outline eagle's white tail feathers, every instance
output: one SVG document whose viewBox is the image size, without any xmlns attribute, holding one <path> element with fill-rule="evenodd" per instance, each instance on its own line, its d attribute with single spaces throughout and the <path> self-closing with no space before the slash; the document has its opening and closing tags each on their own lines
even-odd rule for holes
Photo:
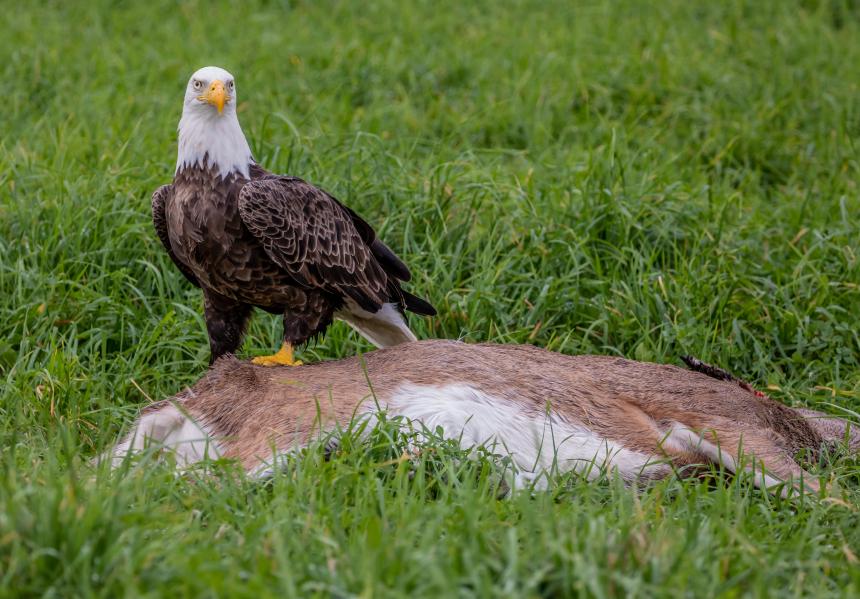
<svg viewBox="0 0 860 599">
<path fill-rule="evenodd" d="M 377 347 L 382 348 L 394 346 L 402 343 L 416 341 L 416 337 L 409 328 L 404 316 L 393 303 L 386 303 L 378 312 L 374 313 L 363 310 L 356 304 L 348 300 L 344 310 L 339 311 L 336 316 L 347 323 Z"/>
</svg>

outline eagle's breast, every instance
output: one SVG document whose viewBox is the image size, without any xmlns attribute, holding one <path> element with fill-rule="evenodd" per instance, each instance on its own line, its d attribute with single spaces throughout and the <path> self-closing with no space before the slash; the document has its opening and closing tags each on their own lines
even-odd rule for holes
<svg viewBox="0 0 860 599">
<path fill-rule="evenodd" d="M 236 203 L 236 193 L 231 193 L 234 186 L 240 187 L 241 183 L 234 180 L 233 175 L 225 179 L 210 176 L 206 170 L 194 167 L 185 169 L 178 174 L 175 182 L 173 200 L 167 207 L 167 213 L 171 245 L 175 253 L 204 280 L 211 278 L 211 274 L 220 272 L 232 262 L 247 252 L 247 241 L 243 239 L 243 228 Z"/>
<path fill-rule="evenodd" d="M 204 286 L 225 296 L 265 308 L 288 305 L 299 298 L 292 298 L 298 290 L 294 288 L 292 278 L 270 260 L 262 246 L 244 225 L 238 207 L 239 190 L 248 180 L 240 175 L 231 174 L 223 178 L 209 168 L 189 167 L 179 172 L 174 181 L 174 194 L 166 209 L 171 247 L 178 258 L 192 270 L 197 278 Z"/>
</svg>

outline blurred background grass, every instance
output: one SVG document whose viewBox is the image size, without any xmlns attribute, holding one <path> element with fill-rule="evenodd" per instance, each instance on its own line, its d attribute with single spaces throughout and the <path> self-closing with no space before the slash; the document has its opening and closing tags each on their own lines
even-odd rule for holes
<svg viewBox="0 0 860 599">
<path fill-rule="evenodd" d="M 412 290 L 432 300 L 441 314 L 433 320 L 411 320 L 419 336 L 526 342 L 569 353 L 606 353 L 670 363 L 686 352 L 731 369 L 784 401 L 822 406 L 830 411 L 860 411 L 858 177 L 860 6 L 855 0 L 686 2 L 315 2 L 104 2 L 6 3 L 0 47 L 3 107 L 0 113 L 0 432 L 7 485 L 0 493 L 0 558 L 7 562 L 5 582 L 27 580 L 33 593 L 51 593 L 51 569 L 27 570 L 27 555 L 49 555 L 64 538 L 63 509 L 71 464 L 106 445 L 144 402 L 176 391 L 202 374 L 208 353 L 199 295 L 172 266 L 153 233 L 149 215 L 150 192 L 172 178 L 182 93 L 189 74 L 206 63 L 224 66 L 237 77 L 241 121 L 257 159 L 270 170 L 298 175 L 325 188 L 364 216 L 414 270 Z M 703 572 L 703 589 L 768 589 L 774 580 L 804 580 L 819 591 L 857 588 L 858 523 L 855 506 L 836 528 L 811 528 L 780 541 L 771 537 L 798 523 L 769 513 L 737 517 L 755 541 L 745 544 L 711 521 L 712 543 L 692 557 L 673 544 L 663 565 L 671 581 L 672 562 L 730 556 L 730 564 Z M 92 509 L 92 521 L 78 526 L 83 539 L 119 514 L 136 520 L 104 541 L 106 548 L 152 532 L 147 504 L 167 501 L 179 522 L 196 501 L 214 510 L 256 491 L 229 489 L 208 499 L 164 476 L 156 484 L 112 479 L 84 492 L 115 507 Z M 469 559 L 497 551 L 548 552 L 568 569 L 600 534 L 589 535 L 572 554 L 520 531 L 513 540 L 460 551 L 460 564 L 439 580 L 461 590 Z M 598 519 L 617 502 L 637 501 L 610 486 L 557 513 L 558 523 Z M 301 356 L 306 360 L 331 359 L 370 347 L 340 323 Z M 545 503 L 497 506 L 493 497 L 479 494 L 468 501 L 510 523 L 555 508 Z M 280 321 L 258 313 L 244 353 L 267 353 L 278 345 Z M 150 562 L 157 553 L 145 547 L 132 551 L 126 574 L 149 581 L 176 581 Z M 679 486 L 684 515 L 712 508 L 717 491 Z M 11 504 L 21 500 L 57 516 L 37 534 Z M 592 595 L 622 593 L 608 562 L 594 565 Z M 537 572 L 531 588 L 516 576 L 511 587 L 477 585 L 472 591 L 540 593 L 547 579 Z M 422 496 L 398 517 L 463 509 L 464 499 L 429 505 Z M 848 459 L 832 471 L 856 501 L 857 465 Z M 642 519 L 646 531 L 675 542 L 672 526 L 657 516 Z M 59 590 L 84 592 L 82 570 L 70 569 Z M 367 552 L 394 570 L 407 567 L 404 555 Z M 355 581 L 342 587 L 344 593 L 387 586 L 378 571 L 365 588 Z M 803 521 L 826 521 L 831 508 L 807 507 Z M 201 537 L 235 561 L 241 553 L 218 545 L 208 530 Z M 632 566 L 631 580 L 652 580 L 643 564 Z M 252 519 L 265 528 L 274 524 L 262 508 Z M 342 523 L 341 534 L 354 543 L 357 532 Z M 179 539 L 172 550 L 198 555 Z M 322 516 L 314 526 L 329 531 L 334 524 Z M 171 505 L 177 493 L 197 498 Z M 343 547 L 332 559 L 356 557 Z M 297 557 L 280 544 L 286 562 Z M 309 553 L 308 568 L 324 553 Z"/>
</svg>

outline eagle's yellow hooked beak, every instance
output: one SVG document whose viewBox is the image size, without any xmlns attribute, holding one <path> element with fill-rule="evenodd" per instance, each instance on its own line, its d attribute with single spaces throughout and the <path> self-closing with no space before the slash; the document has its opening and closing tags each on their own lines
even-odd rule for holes
<svg viewBox="0 0 860 599">
<path fill-rule="evenodd" d="M 204 101 L 216 107 L 220 115 L 223 111 L 223 108 L 225 104 L 230 98 L 226 91 L 224 83 L 220 80 L 214 80 L 211 84 L 207 92 L 204 94 L 198 97 L 199 100 Z"/>
</svg>

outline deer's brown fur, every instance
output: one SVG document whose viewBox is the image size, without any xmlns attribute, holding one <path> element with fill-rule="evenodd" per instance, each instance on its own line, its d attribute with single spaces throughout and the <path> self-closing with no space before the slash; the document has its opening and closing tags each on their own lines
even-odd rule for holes
<svg viewBox="0 0 860 599">
<path fill-rule="evenodd" d="M 316 434 L 337 424 L 345 426 L 357 412 L 390 403 L 405 386 L 436 388 L 461 384 L 479 390 L 483 396 L 513 405 L 522 415 L 538 419 L 552 413 L 560 421 L 586 430 L 616 445 L 641 454 L 669 458 L 676 466 L 717 461 L 715 450 L 721 458 L 739 460 L 741 451 L 756 458 L 776 479 L 797 481 L 801 476 L 812 489 L 817 488 L 812 476 L 802 470 L 795 458 L 801 450 L 816 452 L 823 444 L 845 438 L 847 423 L 813 411 L 793 409 L 766 397 L 758 397 L 734 383 L 676 367 L 603 356 L 568 356 L 525 345 L 468 344 L 451 341 L 421 341 L 367 353 L 362 356 L 295 367 L 260 367 L 229 356 L 220 359 L 196 385 L 172 399 L 217 442 L 222 456 L 238 459 L 250 471 L 272 455 L 272 448 L 282 451 L 308 443 Z M 848 437 L 853 450 L 860 450 L 860 434 L 853 430 Z M 167 404 L 160 402 L 143 411 L 141 417 L 158 412 Z M 689 441 L 691 431 L 700 436 L 703 447 Z"/>
</svg>

